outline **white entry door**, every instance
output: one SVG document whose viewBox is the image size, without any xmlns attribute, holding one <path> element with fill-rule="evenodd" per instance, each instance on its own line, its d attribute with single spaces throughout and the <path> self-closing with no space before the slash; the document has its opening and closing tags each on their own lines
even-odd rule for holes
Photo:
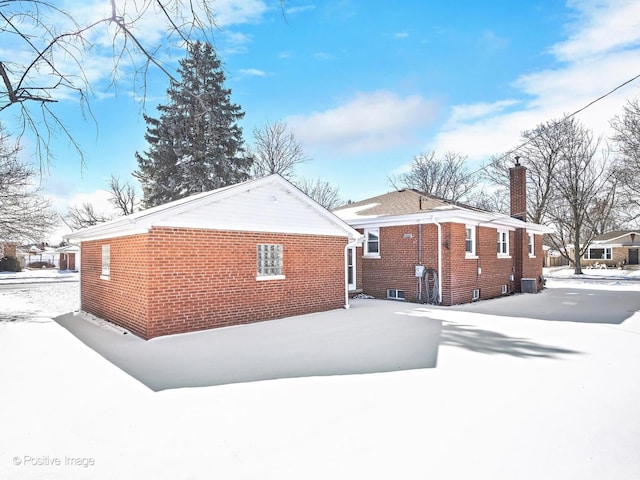
<svg viewBox="0 0 640 480">
<path fill-rule="evenodd" d="M 347 266 L 348 284 L 349 290 L 356 290 L 356 248 L 352 247 L 347 249 Z"/>
</svg>

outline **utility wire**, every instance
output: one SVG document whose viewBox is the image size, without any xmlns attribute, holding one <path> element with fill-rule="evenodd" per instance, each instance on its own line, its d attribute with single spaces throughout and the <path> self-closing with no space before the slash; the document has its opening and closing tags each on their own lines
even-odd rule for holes
<svg viewBox="0 0 640 480">
<path fill-rule="evenodd" d="M 555 126 L 579 114 L 596 103 L 600 101 L 627 85 L 640 78 L 640 73 L 632 78 L 620 84 L 608 92 L 602 95 L 581 108 L 566 116 L 561 120 L 555 122 Z M 545 132 L 540 132 L 539 134 L 532 137 L 516 147 L 497 157 L 496 161 L 499 161 L 512 154 L 530 143 L 534 140 L 542 136 Z M 484 170 L 491 165 L 487 164 L 468 174 L 471 176 Z"/>
</svg>

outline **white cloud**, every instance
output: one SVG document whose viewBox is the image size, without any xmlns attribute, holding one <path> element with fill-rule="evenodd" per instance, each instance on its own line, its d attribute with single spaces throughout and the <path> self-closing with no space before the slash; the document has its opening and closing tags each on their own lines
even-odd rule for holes
<svg viewBox="0 0 640 480">
<path fill-rule="evenodd" d="M 395 39 L 405 39 L 409 37 L 409 34 L 406 32 L 397 32 L 399 33 L 395 33 L 394 36 Z"/>
<path fill-rule="evenodd" d="M 640 25 L 640 2 L 612 1 L 605 2 L 584 1 L 579 3 L 571 1 L 570 5 L 579 8 L 581 23 L 572 23 L 572 34 L 564 41 L 558 43 L 550 49 L 558 61 L 558 67 L 523 75 L 513 81 L 513 86 L 517 93 L 511 93 L 510 98 L 493 102 L 453 106 L 448 120 L 441 131 L 427 148 L 443 151 L 452 150 L 467 154 L 471 160 L 485 159 L 492 155 L 510 150 L 518 145 L 521 131 L 530 130 L 539 124 L 574 112 L 633 77 L 639 73 L 634 66 L 640 65 L 640 28 L 630 28 L 634 21 Z M 638 95 L 638 82 L 634 82 L 591 106 L 579 115 L 578 119 L 597 135 L 608 135 L 609 121 L 613 116 L 621 113 L 621 109 L 627 99 Z M 517 111 L 510 107 L 517 103 L 521 108 Z M 633 15 L 634 20 L 624 18 Z M 639 45 L 633 49 L 629 45 Z M 612 37 L 605 41 L 605 36 Z M 602 41 L 596 42 L 602 36 Z"/>
<path fill-rule="evenodd" d="M 368 93 L 359 93 L 352 99 L 334 108 L 306 116 L 296 116 L 287 120 L 297 138 L 305 147 L 330 149 L 334 151 L 357 153 L 387 149 L 400 144 L 413 135 L 417 129 L 423 128 L 434 119 L 437 108 L 436 104 L 417 95 L 402 98 L 390 91 L 377 91 Z"/>
<path fill-rule="evenodd" d="M 640 45 L 640 38 L 638 34 L 640 27 L 640 3 L 636 0 L 569 0 L 567 5 L 577 11 L 577 20 L 569 26 L 570 33 L 567 40 L 553 46 L 550 51 L 561 61 L 573 62 L 579 59 L 609 52 L 621 48 Z"/>
<path fill-rule="evenodd" d="M 257 69 L 241 69 L 240 71 L 239 69 L 239 74 L 246 76 L 252 76 L 263 77 L 267 76 L 267 73 L 261 70 Z"/>
</svg>

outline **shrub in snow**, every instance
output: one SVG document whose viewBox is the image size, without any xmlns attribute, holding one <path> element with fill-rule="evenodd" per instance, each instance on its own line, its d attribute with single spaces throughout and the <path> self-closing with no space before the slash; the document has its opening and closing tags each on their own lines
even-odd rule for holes
<svg viewBox="0 0 640 480">
<path fill-rule="evenodd" d="M 0 271 L 21 272 L 21 267 L 20 263 L 17 258 L 13 257 L 9 257 L 5 256 L 0 261 Z"/>
</svg>

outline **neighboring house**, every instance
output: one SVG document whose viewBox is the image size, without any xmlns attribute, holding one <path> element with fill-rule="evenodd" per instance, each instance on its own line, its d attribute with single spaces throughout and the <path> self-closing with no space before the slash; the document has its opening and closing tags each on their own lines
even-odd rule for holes
<svg viewBox="0 0 640 480">
<path fill-rule="evenodd" d="M 59 270 L 70 270 L 75 271 L 79 269 L 79 258 L 80 250 L 79 246 L 75 245 L 67 245 L 62 247 L 58 247 L 56 251 L 59 255 Z"/>
<path fill-rule="evenodd" d="M 634 230 L 619 230 L 606 233 L 599 236 L 594 239 L 583 256 L 581 262 L 582 265 L 588 267 L 595 264 L 611 266 L 634 265 L 639 265 L 640 237 L 640 231 Z"/>
<path fill-rule="evenodd" d="M 497 214 L 466 206 L 459 205 L 409 189 L 388 193 L 336 209 L 334 213 L 365 235 L 364 246 L 351 248 L 349 252 L 349 281 L 352 292 L 363 292 L 378 298 L 382 298 L 452 305 L 490 298 L 523 290 L 535 292 L 542 288 L 543 246 L 543 234 L 551 232 L 551 228 L 526 222 L 526 169 L 518 165 L 511 169 L 511 216 Z"/>
<path fill-rule="evenodd" d="M 254 322 L 339 308 L 348 306 L 345 253 L 347 247 L 361 241 L 360 234 L 278 175 L 271 176 L 195 195 L 69 234 L 65 238 L 81 244 L 81 310 L 121 326 L 146 339 L 158 336 Z"/>
</svg>

